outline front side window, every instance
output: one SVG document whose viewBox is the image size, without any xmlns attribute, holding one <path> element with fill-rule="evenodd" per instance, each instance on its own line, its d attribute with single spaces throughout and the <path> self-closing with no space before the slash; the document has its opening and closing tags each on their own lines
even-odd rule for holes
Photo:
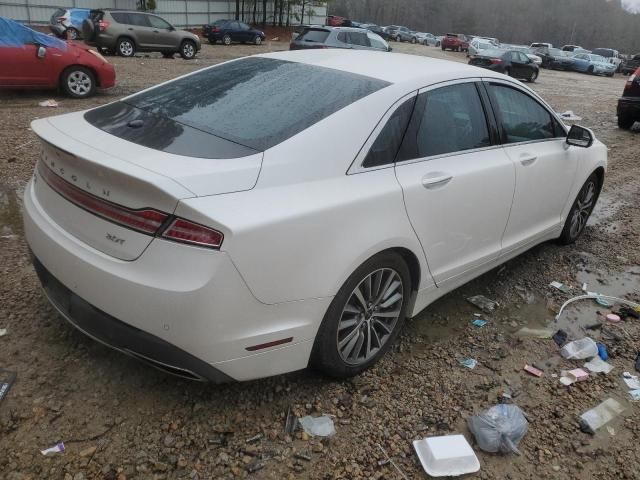
<svg viewBox="0 0 640 480">
<path fill-rule="evenodd" d="M 380 132 L 363 163 L 363 167 L 367 168 L 392 164 L 394 163 L 412 113 L 415 101 L 415 96 L 410 99 L 405 101 L 389 118 L 386 124 Z"/>
<path fill-rule="evenodd" d="M 247 24 L 243 23 L 238 24 L 240 25 L 240 29 L 244 31 L 246 31 L 250 30 L 250 28 Z"/>
<path fill-rule="evenodd" d="M 514 88 L 497 84 L 490 84 L 489 88 L 495 102 L 495 107 L 500 118 L 506 143 L 516 143 L 554 138 L 555 134 L 552 116 L 541 104 L 528 95 Z"/>
<path fill-rule="evenodd" d="M 349 36 L 351 44 L 361 46 L 370 46 L 367 36 L 365 33 L 354 32 L 350 32 Z"/>
<path fill-rule="evenodd" d="M 475 83 L 464 83 L 439 88 L 419 95 L 414 112 L 398 157 L 399 161 L 445 154 L 486 147 L 491 145 L 485 114 Z"/>
<path fill-rule="evenodd" d="M 384 50 L 388 50 L 388 45 L 382 38 L 375 34 L 371 33 L 370 33 L 366 36 L 368 36 L 370 43 L 373 48 Z"/>
<path fill-rule="evenodd" d="M 148 16 L 149 24 L 150 22 L 151 27 L 158 29 L 163 29 L 168 30 L 170 27 L 169 23 L 159 17 L 155 16 Z"/>
</svg>

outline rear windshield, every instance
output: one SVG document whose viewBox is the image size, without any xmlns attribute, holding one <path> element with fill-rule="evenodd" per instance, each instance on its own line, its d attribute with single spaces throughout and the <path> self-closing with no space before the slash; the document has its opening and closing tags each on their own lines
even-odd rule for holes
<svg viewBox="0 0 640 480">
<path fill-rule="evenodd" d="M 594 49 L 591 53 L 598 55 L 608 58 L 610 58 L 614 56 L 614 52 L 612 50 L 608 49 Z"/>
<path fill-rule="evenodd" d="M 297 39 L 299 41 L 311 42 L 320 43 L 324 43 L 328 37 L 330 33 L 329 31 L 320 29 L 308 29 L 301 34 Z"/>
<path fill-rule="evenodd" d="M 341 109 L 389 85 L 388 82 L 360 75 L 317 66 L 266 58 L 253 57 L 235 61 L 201 71 L 123 100 L 123 102 L 152 114 L 244 146 L 259 151 L 263 151 L 284 141 Z"/>
</svg>

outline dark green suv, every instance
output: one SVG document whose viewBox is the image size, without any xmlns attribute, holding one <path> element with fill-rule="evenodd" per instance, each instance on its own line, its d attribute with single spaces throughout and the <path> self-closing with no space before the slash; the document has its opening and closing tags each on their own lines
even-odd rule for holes
<svg viewBox="0 0 640 480">
<path fill-rule="evenodd" d="M 86 43 L 106 53 L 116 54 L 126 57 L 131 57 L 138 51 L 150 52 L 155 51 L 160 52 L 166 57 L 171 57 L 178 52 L 184 59 L 192 59 L 201 48 L 201 43 L 198 36 L 188 31 L 178 30 L 165 20 L 158 16 L 150 13 L 136 11 L 122 10 L 101 9 L 91 11 L 88 19 L 83 22 L 83 36 Z"/>
</svg>

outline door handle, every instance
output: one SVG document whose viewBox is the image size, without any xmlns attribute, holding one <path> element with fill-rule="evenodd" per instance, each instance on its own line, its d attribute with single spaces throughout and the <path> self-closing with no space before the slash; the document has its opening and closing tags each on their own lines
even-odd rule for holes
<svg viewBox="0 0 640 480">
<path fill-rule="evenodd" d="M 134 29 L 130 27 L 128 29 L 129 31 L 133 31 Z"/>
<path fill-rule="evenodd" d="M 422 184 L 425 188 L 429 189 L 433 189 L 448 184 L 453 178 L 453 176 L 440 172 L 433 173 L 429 173 L 422 178 Z"/>
<path fill-rule="evenodd" d="M 157 30 L 153 30 L 154 33 L 159 33 L 159 31 Z"/>
<path fill-rule="evenodd" d="M 537 158 L 536 156 L 525 154 L 524 154 L 520 156 L 520 162 L 523 166 L 527 166 L 531 165 L 536 162 Z"/>
</svg>

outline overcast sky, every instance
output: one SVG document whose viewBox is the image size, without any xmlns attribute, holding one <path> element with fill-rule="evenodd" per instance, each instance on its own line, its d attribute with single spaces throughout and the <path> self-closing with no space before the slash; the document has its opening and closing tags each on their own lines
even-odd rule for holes
<svg viewBox="0 0 640 480">
<path fill-rule="evenodd" d="M 640 9 L 640 0 L 623 0 L 623 4 L 625 4 L 629 9 L 638 10 Z"/>
</svg>

